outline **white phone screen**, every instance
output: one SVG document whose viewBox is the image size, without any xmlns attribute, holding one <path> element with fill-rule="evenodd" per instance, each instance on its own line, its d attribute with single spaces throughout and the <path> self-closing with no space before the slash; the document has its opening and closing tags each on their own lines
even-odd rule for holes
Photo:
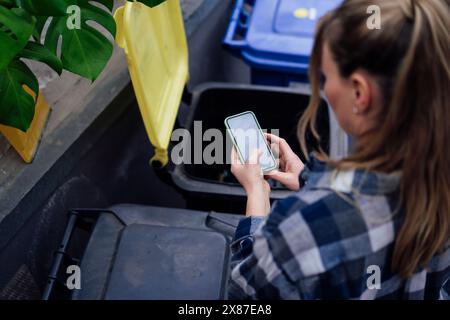
<svg viewBox="0 0 450 320">
<path fill-rule="evenodd" d="M 250 155 L 255 151 L 253 150 L 261 149 L 262 153 L 259 159 L 260 166 L 264 172 L 272 170 L 276 167 L 276 163 L 265 138 L 257 121 L 253 113 L 251 112 L 246 112 L 241 114 L 227 118 L 226 122 L 227 122 L 229 133 L 234 140 L 234 143 L 238 150 L 243 161 L 248 162 Z"/>
</svg>

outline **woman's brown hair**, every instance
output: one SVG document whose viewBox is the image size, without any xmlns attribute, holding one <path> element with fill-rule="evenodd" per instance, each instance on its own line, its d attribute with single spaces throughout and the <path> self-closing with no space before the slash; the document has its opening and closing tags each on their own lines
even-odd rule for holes
<svg viewBox="0 0 450 320">
<path fill-rule="evenodd" d="M 369 132 L 359 139 L 353 153 L 345 159 L 335 161 L 320 153 L 320 157 L 339 169 L 362 169 L 388 173 L 400 171 L 402 175 L 400 190 L 403 216 L 401 226 L 396 239 L 392 261 L 392 270 L 405 277 L 411 276 L 419 267 L 426 267 L 432 257 L 448 245 L 450 230 L 450 5 L 448 0 L 347 0 L 339 7 L 322 18 L 317 29 L 315 43 L 311 57 L 309 74 L 312 91 L 310 104 L 299 123 L 299 138 L 303 151 L 307 154 L 305 134 L 310 129 L 316 139 L 320 139 L 316 129 L 315 119 L 320 102 L 321 58 L 324 42 L 328 45 L 342 77 L 347 78 L 358 69 L 366 70 L 374 77 L 383 94 L 384 100 L 376 131 Z M 368 16 L 367 7 L 377 5 L 381 10 L 381 29 L 368 29 L 367 22 Z"/>
</svg>

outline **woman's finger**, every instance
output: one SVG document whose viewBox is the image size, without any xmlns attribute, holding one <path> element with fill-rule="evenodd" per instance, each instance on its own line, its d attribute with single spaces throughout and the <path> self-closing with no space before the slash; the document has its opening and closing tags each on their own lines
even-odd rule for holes
<svg viewBox="0 0 450 320">
<path fill-rule="evenodd" d="M 279 166 L 280 170 L 283 170 L 284 172 L 286 164 L 284 160 L 285 159 L 280 158 L 279 161 Z"/>
<path fill-rule="evenodd" d="M 275 158 L 276 164 L 276 168 L 280 168 L 280 158 L 275 157 L 277 158 Z"/>
<path fill-rule="evenodd" d="M 282 139 L 278 136 L 273 134 L 268 133 L 264 133 L 265 137 L 271 142 L 276 143 L 280 143 Z"/>
<path fill-rule="evenodd" d="M 273 170 L 267 174 L 268 177 L 272 179 L 282 183 L 285 184 L 286 182 L 289 178 L 288 174 L 285 173 L 278 170 Z"/>
<path fill-rule="evenodd" d="M 279 145 L 275 148 L 278 148 L 280 156 L 281 155 L 287 155 L 293 153 L 293 152 L 286 140 L 278 136 L 272 134 L 266 133 L 266 137 L 270 142 L 271 144 L 275 144 Z"/>
<path fill-rule="evenodd" d="M 262 149 L 255 149 L 251 154 L 249 158 L 248 164 L 259 164 L 259 159 L 263 152 Z"/>
<path fill-rule="evenodd" d="M 275 143 L 270 143 L 270 147 L 275 157 L 281 157 L 280 151 L 279 148 L 279 144 Z"/>
<path fill-rule="evenodd" d="M 239 165 L 240 163 L 240 161 L 236 150 L 234 146 L 233 147 L 231 151 L 231 164 L 234 165 Z"/>
</svg>

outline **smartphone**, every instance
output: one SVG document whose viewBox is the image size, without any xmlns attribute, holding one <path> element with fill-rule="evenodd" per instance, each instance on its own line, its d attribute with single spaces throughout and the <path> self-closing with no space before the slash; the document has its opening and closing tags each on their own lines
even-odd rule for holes
<svg viewBox="0 0 450 320">
<path fill-rule="evenodd" d="M 263 133 L 254 113 L 250 111 L 246 111 L 226 118 L 224 122 L 228 133 L 233 142 L 239 156 L 241 162 L 244 163 L 248 162 L 249 158 L 254 151 L 258 149 L 263 150 L 259 160 L 263 173 L 266 173 L 275 169 L 276 169 L 277 165 L 275 158 L 269 145 Z"/>
</svg>

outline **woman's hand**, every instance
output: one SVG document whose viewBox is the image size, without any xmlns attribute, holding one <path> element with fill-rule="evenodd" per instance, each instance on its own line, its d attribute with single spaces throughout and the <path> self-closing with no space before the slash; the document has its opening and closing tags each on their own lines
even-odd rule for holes
<svg viewBox="0 0 450 320">
<path fill-rule="evenodd" d="M 296 191 L 300 190 L 299 180 L 299 176 L 303 169 L 304 169 L 304 165 L 300 159 L 292 150 L 288 144 L 285 140 L 275 135 L 271 134 L 265 133 L 265 135 L 270 144 L 272 150 L 275 154 L 279 156 L 279 169 L 271 172 L 267 175 L 271 178 L 281 183 L 291 190 Z"/>
<path fill-rule="evenodd" d="M 233 148 L 231 154 L 231 171 L 236 178 L 240 183 L 244 189 L 247 195 L 247 205 L 246 216 L 266 216 L 270 211 L 270 186 L 264 178 L 259 162 L 259 158 L 262 152 L 259 150 L 254 152 L 247 163 L 242 164 L 234 147 Z"/>
</svg>

